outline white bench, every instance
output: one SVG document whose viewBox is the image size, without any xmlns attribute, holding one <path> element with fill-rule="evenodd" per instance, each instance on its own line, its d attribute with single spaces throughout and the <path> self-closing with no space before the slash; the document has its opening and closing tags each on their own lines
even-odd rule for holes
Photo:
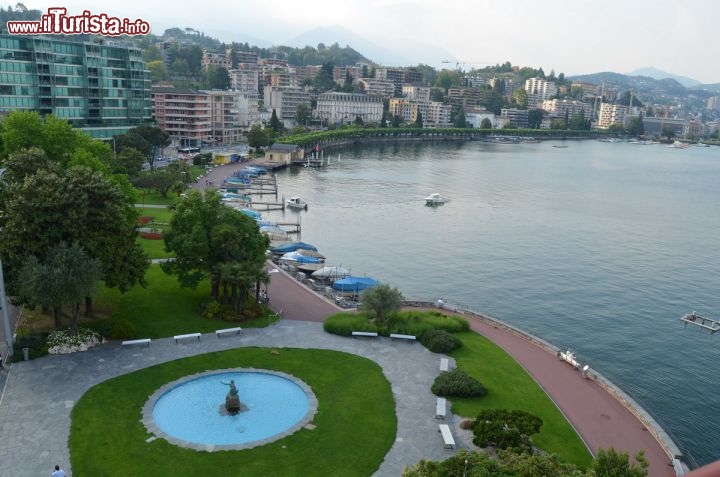
<svg viewBox="0 0 720 477">
<path fill-rule="evenodd" d="M 151 342 L 151 338 L 144 338 L 146 339 L 142 339 L 128 340 L 122 341 L 121 346 L 123 347 L 127 346 L 145 344 L 149 347 Z"/>
<path fill-rule="evenodd" d="M 435 418 L 438 419 L 444 419 L 446 415 L 446 398 L 438 397 L 436 403 L 436 413 Z"/>
<path fill-rule="evenodd" d="M 352 334 L 353 337 L 359 336 L 370 337 L 377 337 L 379 333 L 375 332 L 369 332 L 357 331 L 353 331 Z"/>
<path fill-rule="evenodd" d="M 239 334 L 243 331 L 241 327 L 235 327 L 231 328 L 221 329 L 215 330 L 215 333 L 218 338 L 224 335 L 233 334 Z"/>
<path fill-rule="evenodd" d="M 440 371 L 448 371 L 449 369 L 449 362 L 448 358 L 441 358 L 439 367 Z"/>
<path fill-rule="evenodd" d="M 452 450 L 455 446 L 455 442 L 449 427 L 447 424 L 439 424 L 439 431 L 442 435 L 444 443 L 444 448 Z"/>
<path fill-rule="evenodd" d="M 416 336 L 412 335 L 396 334 L 390 334 L 389 338 L 394 339 L 400 339 L 409 340 L 413 341 L 416 340 Z"/>
<path fill-rule="evenodd" d="M 198 341 L 200 341 L 201 333 L 197 332 L 199 333 L 192 333 L 186 334 L 176 335 L 175 334 L 174 339 L 177 344 L 180 340 L 193 338 L 197 338 Z"/>
</svg>

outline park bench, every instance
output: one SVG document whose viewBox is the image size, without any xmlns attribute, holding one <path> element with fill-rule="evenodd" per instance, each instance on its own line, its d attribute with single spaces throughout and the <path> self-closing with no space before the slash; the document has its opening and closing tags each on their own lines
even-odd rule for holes
<svg viewBox="0 0 720 477">
<path fill-rule="evenodd" d="M 455 442 L 449 427 L 447 424 L 439 424 L 439 432 L 441 433 L 444 443 L 444 448 L 451 450 L 455 448 Z"/>
<path fill-rule="evenodd" d="M 191 333 L 187 334 L 176 335 L 175 334 L 174 339 L 177 344 L 180 340 L 186 339 L 197 338 L 198 341 L 200 341 L 201 333 Z"/>
<path fill-rule="evenodd" d="M 231 328 L 221 329 L 215 330 L 215 335 L 219 338 L 222 336 L 232 334 L 239 334 L 243 331 L 241 327 L 235 327 Z"/>
<path fill-rule="evenodd" d="M 390 334 L 389 338 L 394 339 L 402 339 L 412 341 L 416 340 L 416 336 L 412 335 L 396 334 Z"/>
<path fill-rule="evenodd" d="M 149 347 L 151 342 L 151 338 L 144 338 L 146 339 L 125 340 L 121 342 L 121 346 L 123 347 L 135 345 L 145 344 Z"/>
<path fill-rule="evenodd" d="M 374 332 L 354 331 L 352 333 L 353 338 L 354 337 L 358 336 L 371 337 L 377 337 L 379 333 L 375 332 Z"/>
<path fill-rule="evenodd" d="M 436 413 L 435 418 L 438 419 L 444 419 L 446 415 L 446 398 L 438 397 L 436 403 Z"/>
<path fill-rule="evenodd" d="M 440 371 L 448 371 L 449 369 L 449 362 L 448 358 L 441 358 L 439 367 Z"/>
</svg>

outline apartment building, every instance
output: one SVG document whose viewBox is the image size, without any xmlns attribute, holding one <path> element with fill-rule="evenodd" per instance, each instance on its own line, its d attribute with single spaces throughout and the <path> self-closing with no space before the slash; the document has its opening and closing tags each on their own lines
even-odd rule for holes
<svg viewBox="0 0 720 477">
<path fill-rule="evenodd" d="M 341 86 L 346 86 L 346 80 L 348 76 L 351 78 L 353 83 L 362 77 L 362 67 L 356 66 L 347 66 L 337 67 L 337 66 L 333 68 L 333 80 Z"/>
<path fill-rule="evenodd" d="M 230 85 L 231 89 L 244 92 L 253 92 L 257 93 L 259 91 L 260 83 L 259 69 L 256 64 L 246 63 L 240 63 L 237 68 L 229 70 Z"/>
<path fill-rule="evenodd" d="M 233 91 L 211 90 L 201 92 L 210 96 L 210 101 L 212 106 L 211 117 L 212 130 L 211 134 L 214 144 L 231 144 L 239 141 L 242 136 L 242 126 L 240 123 L 240 109 L 241 93 Z"/>
<path fill-rule="evenodd" d="M 384 80 L 373 78 L 363 78 L 358 80 L 357 84 L 367 95 L 374 96 L 379 96 L 387 99 L 392 98 L 395 94 L 395 86 L 393 82 L 389 80 Z"/>
<path fill-rule="evenodd" d="M 493 128 L 496 128 L 497 121 L 495 115 L 491 112 L 489 112 L 483 108 L 466 108 L 464 111 L 466 123 L 474 128 L 480 128 L 481 124 L 484 119 L 488 119 L 490 122 Z"/>
<path fill-rule="evenodd" d="M 516 108 L 509 108 L 507 109 L 501 109 L 501 119 L 503 125 L 508 125 L 520 128 L 528 128 L 528 110 L 520 110 Z"/>
<path fill-rule="evenodd" d="M 426 116 L 423 117 L 423 121 L 424 127 L 433 128 L 446 128 L 451 126 L 451 120 L 452 106 L 441 102 L 432 101 L 434 102 L 429 102 L 427 109 Z"/>
<path fill-rule="evenodd" d="M 412 100 L 430 102 L 430 87 L 411 85 L 403 85 L 402 90 L 403 96 L 407 98 Z"/>
<path fill-rule="evenodd" d="M 648 137 L 663 137 L 669 134 L 675 137 L 683 137 L 686 127 L 686 120 L 660 117 L 644 117 L 643 122 L 644 134 Z"/>
<path fill-rule="evenodd" d="M 266 86 L 264 89 L 264 102 L 265 108 L 269 111 L 275 109 L 278 118 L 284 123 L 285 127 L 293 127 L 295 123 L 295 117 L 297 106 L 302 103 L 310 104 L 312 97 L 311 93 L 301 88 L 295 87 L 286 87 Z"/>
<path fill-rule="evenodd" d="M 416 121 L 418 110 L 418 106 L 415 101 L 405 98 L 391 98 L 389 102 L 389 113 L 393 116 L 400 117 L 405 125 Z"/>
<path fill-rule="evenodd" d="M 238 116 L 238 121 L 241 127 L 247 129 L 255 124 L 261 124 L 264 122 L 259 109 L 260 98 L 258 91 L 239 91 L 238 96 L 239 100 L 238 105 L 239 109 Z M 266 119 L 269 120 L 270 116 Z"/>
<path fill-rule="evenodd" d="M 532 109 L 537 107 L 545 100 L 557 95 L 558 91 L 555 83 L 541 78 L 529 78 L 525 82 L 524 89 L 526 90 L 528 98 L 528 108 Z"/>
<path fill-rule="evenodd" d="M 402 86 L 406 84 L 422 84 L 423 80 L 422 73 L 415 71 L 406 69 L 394 68 L 377 68 L 375 71 L 375 78 L 377 79 L 391 81 L 394 85 L 394 94 L 398 95 L 402 93 Z"/>
<path fill-rule="evenodd" d="M 152 105 L 153 115 L 159 127 L 167 131 L 170 136 L 178 145 L 199 145 L 205 142 L 213 142 L 212 133 L 213 129 L 212 118 L 213 112 L 212 99 L 209 94 L 196 90 L 181 88 L 154 86 L 152 90 Z"/>
<path fill-rule="evenodd" d="M 28 36 L 0 35 L 0 114 L 7 114 L 16 110 L 31 110 L 43 115 L 52 115 L 69 121 L 74 127 L 82 129 L 95 138 L 108 139 L 125 133 L 130 129 L 151 120 L 152 116 L 149 73 L 142 58 L 142 50 L 113 41 L 81 42 L 47 36 Z"/>
<path fill-rule="evenodd" d="M 614 124 L 625 125 L 625 119 L 628 114 L 628 109 L 626 106 L 622 105 L 606 103 L 602 103 L 600 109 L 597 127 L 601 129 L 606 129 Z"/>
<path fill-rule="evenodd" d="M 227 48 L 224 53 L 213 53 L 206 49 L 203 51 L 203 55 L 201 60 L 201 64 L 204 71 L 211 65 L 225 68 L 229 70 L 233 68 L 233 65 L 237 65 L 241 63 L 257 64 L 258 60 L 257 52 L 233 50 L 232 48 Z"/>
<path fill-rule="evenodd" d="M 592 112 L 592 104 L 587 103 L 575 100 L 565 100 L 554 99 L 543 101 L 540 105 L 540 109 L 547 112 L 553 118 L 560 118 L 571 117 L 579 114 L 582 115 L 583 119 L 590 119 Z"/>
<path fill-rule="evenodd" d="M 332 124 L 352 123 L 359 116 L 365 124 L 372 123 L 380 123 L 383 113 L 383 101 L 381 97 L 355 93 L 347 93 L 332 92 L 328 93 L 323 93 L 318 96 L 315 116 Z"/>
</svg>

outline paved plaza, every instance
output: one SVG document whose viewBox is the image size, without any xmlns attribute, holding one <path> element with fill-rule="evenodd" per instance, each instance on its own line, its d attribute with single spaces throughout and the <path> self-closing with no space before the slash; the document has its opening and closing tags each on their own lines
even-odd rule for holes
<svg viewBox="0 0 720 477">
<path fill-rule="evenodd" d="M 91 386 L 111 378 L 163 362 L 214 351 L 251 346 L 330 349 L 363 356 L 378 363 L 391 384 L 396 403 L 398 426 L 396 441 L 375 475 L 379 477 L 399 477 L 403 468 L 422 459 L 442 460 L 451 455 L 451 451 L 445 451 L 435 418 L 435 397 L 430 391 L 430 386 L 439 372 L 439 355 L 430 352 L 419 343 L 383 338 L 346 338 L 324 333 L 321 323 L 283 320 L 267 328 L 243 330 L 241 335 L 218 338 L 212 333 L 203 335 L 200 341 L 175 342 L 172 338 L 153 340 L 150 347 L 133 347 L 124 349 L 117 344 L 105 344 L 85 352 L 59 356 L 52 356 L 12 364 L 0 406 L 0 477 L 47 477 L 55 464 L 60 464 L 72 476 L 69 459 L 68 440 L 70 428 L 70 414 L 74 405 Z M 458 446 L 463 446 L 457 430 L 458 419 L 449 416 L 444 420 L 452 425 Z"/>
</svg>

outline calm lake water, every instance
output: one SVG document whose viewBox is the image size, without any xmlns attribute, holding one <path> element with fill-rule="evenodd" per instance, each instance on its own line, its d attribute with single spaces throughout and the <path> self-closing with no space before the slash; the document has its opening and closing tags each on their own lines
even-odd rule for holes
<svg viewBox="0 0 720 477">
<path fill-rule="evenodd" d="M 315 244 L 331 264 L 350 268 L 354 274 L 367 275 L 399 288 L 408 299 L 445 300 L 506 321 L 563 348 L 570 347 L 584 361 L 617 384 L 643 406 L 673 438 L 691 463 L 703 464 L 720 458 L 720 338 L 682 325 L 678 318 L 691 310 L 720 320 L 720 150 L 714 148 L 671 149 L 660 145 L 646 146 L 573 140 L 564 148 L 553 148 L 561 142 L 508 145 L 473 142 L 454 144 L 381 145 L 340 151 L 332 153 L 332 165 L 323 169 L 295 168 L 278 173 L 281 195 L 299 195 L 309 203 L 309 211 L 270 214 L 270 219 L 302 220 L 302 240 Z M 424 206 L 424 198 L 434 191 L 446 196 L 450 202 L 434 208 Z"/>
</svg>

